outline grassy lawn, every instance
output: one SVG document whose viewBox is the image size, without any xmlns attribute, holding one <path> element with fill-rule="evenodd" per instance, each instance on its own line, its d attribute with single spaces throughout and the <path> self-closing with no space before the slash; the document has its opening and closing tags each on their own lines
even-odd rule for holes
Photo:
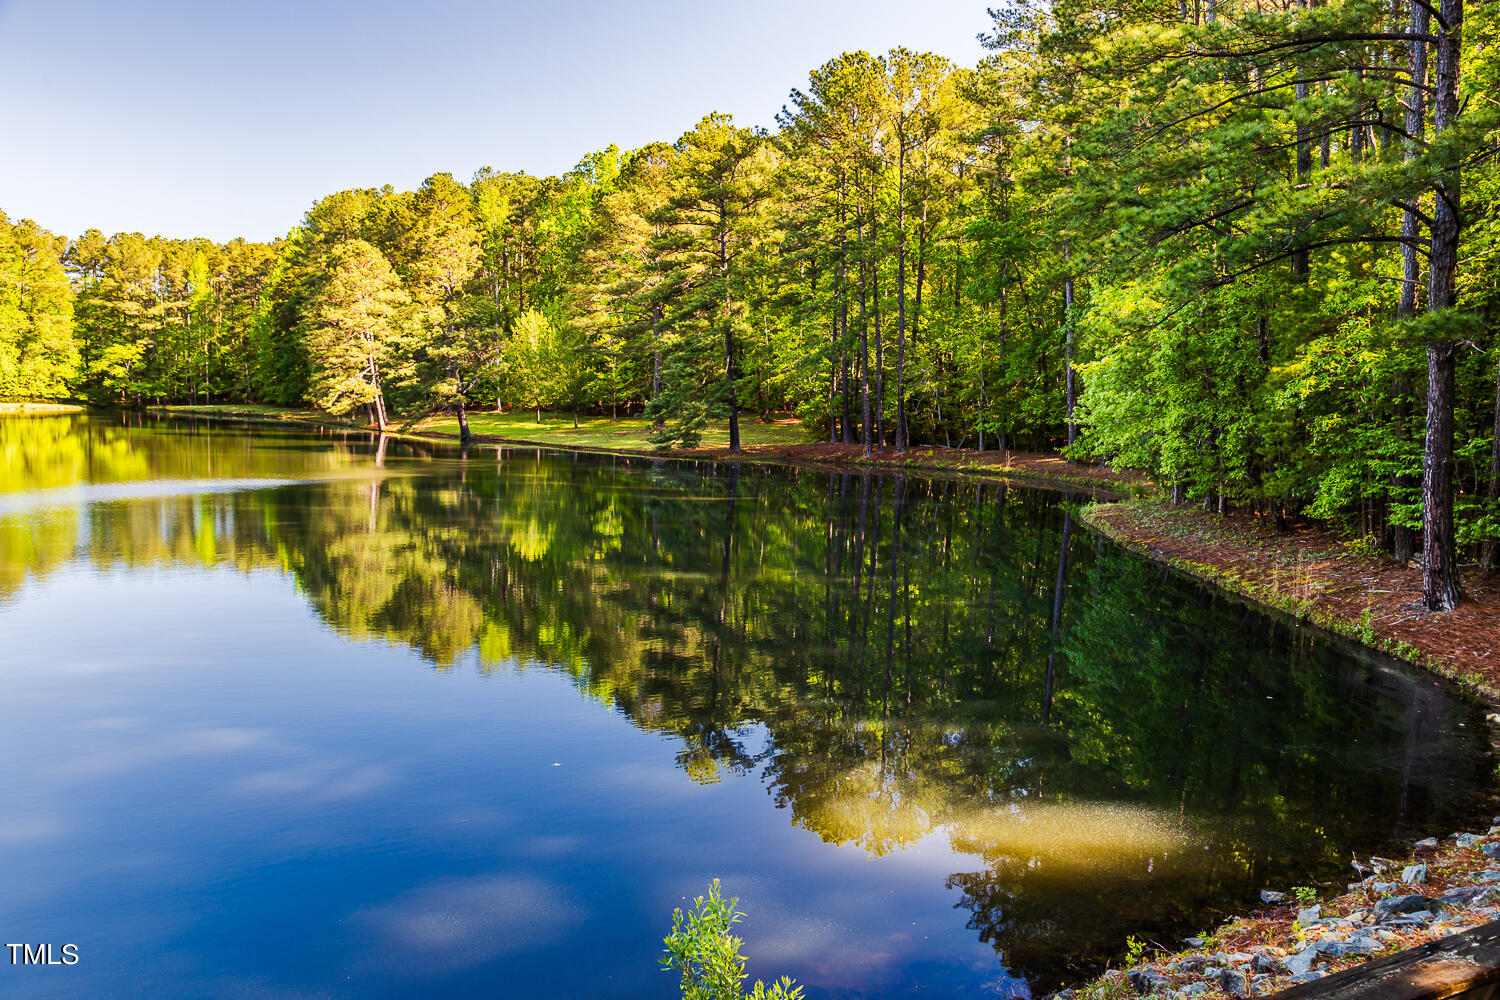
<svg viewBox="0 0 1500 1000">
<path fill-rule="evenodd" d="M 571 414 L 542 412 L 542 423 L 537 423 L 535 411 L 516 410 L 507 413 L 475 412 L 469 414 L 470 428 L 474 433 L 547 444 L 559 444 L 590 448 L 633 450 L 651 450 L 654 446 L 646 439 L 651 427 L 644 419 L 611 420 L 606 417 L 580 415 L 578 428 L 574 428 Z M 742 444 L 746 446 L 765 445 L 783 446 L 807 443 L 807 435 L 799 422 L 766 423 L 742 419 L 740 424 Z M 458 435 L 457 419 L 449 415 L 440 415 L 420 423 L 414 430 Z M 720 448 L 728 446 L 728 430 L 726 422 L 709 425 L 703 435 L 700 447 Z"/>
<path fill-rule="evenodd" d="M 84 407 L 71 404 L 36 402 L 0 402 L 0 415 L 45 415 L 84 412 Z"/>
<path fill-rule="evenodd" d="M 342 421 L 350 419 L 330 416 L 319 411 L 264 404 L 233 403 L 229 404 L 197 404 L 154 407 L 159 410 L 174 413 L 229 417 L 252 417 L 269 419 L 327 421 L 331 420 Z"/>
<path fill-rule="evenodd" d="M 650 426 L 644 419 L 611 420 L 606 417 L 581 415 L 575 429 L 571 413 L 543 412 L 540 424 L 533 410 L 516 410 L 502 414 L 491 411 L 470 412 L 469 421 L 473 433 L 531 442 L 588 448 L 627 450 L 654 450 L 647 438 Z M 159 407 L 162 411 L 191 415 L 324 422 L 332 421 L 360 423 L 352 418 L 334 418 L 318 411 L 260 404 L 214 404 Z M 784 446 L 808 443 L 806 433 L 798 421 L 762 423 L 754 419 L 741 419 L 742 444 L 746 446 Z M 418 434 L 425 432 L 458 436 L 457 418 L 444 413 L 417 423 L 411 431 Z M 701 448 L 723 448 L 728 446 L 727 422 L 710 425 L 703 433 Z"/>
</svg>

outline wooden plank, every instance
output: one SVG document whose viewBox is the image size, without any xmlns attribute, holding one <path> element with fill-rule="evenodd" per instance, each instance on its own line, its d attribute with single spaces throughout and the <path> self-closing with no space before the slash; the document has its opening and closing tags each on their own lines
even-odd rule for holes
<svg viewBox="0 0 1500 1000">
<path fill-rule="evenodd" d="M 1467 994 L 1466 1000 L 1478 1000 L 1495 995 L 1495 985 L 1500 983 L 1500 921 L 1494 921 L 1471 930 L 1388 956 L 1273 994 L 1279 1000 L 1438 1000 Z"/>
</svg>

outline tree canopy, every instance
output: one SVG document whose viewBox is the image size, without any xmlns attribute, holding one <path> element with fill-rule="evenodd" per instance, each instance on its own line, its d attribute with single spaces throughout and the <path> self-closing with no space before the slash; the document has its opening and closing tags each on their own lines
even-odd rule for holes
<svg viewBox="0 0 1500 1000">
<path fill-rule="evenodd" d="M 739 416 L 792 412 L 817 436 L 872 452 L 915 444 L 1042 449 L 1146 470 L 1176 501 L 1252 509 L 1279 524 L 1310 515 L 1366 535 L 1403 561 L 1421 557 L 1433 609 L 1457 602 L 1461 558 L 1493 566 L 1500 537 L 1500 339 L 1495 335 L 1500 11 L 1456 0 L 1128 0 L 1015 0 L 975 21 L 991 53 L 975 67 L 908 50 L 845 53 L 814 69 L 765 132 L 712 113 L 678 139 L 592 152 L 559 178 L 483 168 L 466 184 L 439 172 L 414 191 L 355 189 L 322 197 L 287 236 L 271 245 L 86 233 L 70 241 L 0 217 L 0 396 L 125 403 L 251 400 L 419 415 L 477 407 L 552 407 L 649 416 L 661 447 L 692 445 L 707 420 L 728 419 L 735 449 Z"/>
</svg>

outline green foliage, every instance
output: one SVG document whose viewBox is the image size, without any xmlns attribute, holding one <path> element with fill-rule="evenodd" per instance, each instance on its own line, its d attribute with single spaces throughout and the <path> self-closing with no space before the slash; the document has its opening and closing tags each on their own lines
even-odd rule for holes
<svg viewBox="0 0 1500 1000">
<path fill-rule="evenodd" d="M 735 898 L 725 900 L 715 878 L 706 897 L 695 897 L 693 910 L 685 914 L 681 908 L 674 909 L 672 931 L 665 939 L 666 953 L 660 961 L 664 969 L 679 973 L 682 1000 L 737 1000 L 743 996 L 760 1000 L 801 1000 L 803 989 L 784 976 L 768 987 L 758 979 L 747 994 L 742 985 L 747 976 L 744 958 L 740 951 L 743 941 L 732 933 L 734 925 L 743 919 Z"/>
<path fill-rule="evenodd" d="M 504 372 L 512 401 L 528 408 L 565 408 L 577 406 L 588 379 L 588 370 L 580 365 L 579 333 L 555 310 L 528 309 L 519 316 L 504 349 Z"/>
<path fill-rule="evenodd" d="M 410 322 L 411 301 L 381 252 L 363 240 L 353 239 L 336 244 L 327 261 L 324 278 L 312 296 L 302 323 L 303 337 L 311 364 L 310 402 L 329 412 L 342 415 L 359 407 L 374 406 L 380 423 L 384 425 L 383 385 L 399 365 L 405 325 Z"/>
<path fill-rule="evenodd" d="M 73 298 L 61 262 L 67 240 L 52 235 L 29 220 L 11 222 L 0 211 L 0 400 L 57 399 L 69 397 L 80 361 L 74 337 Z"/>
<path fill-rule="evenodd" d="M 249 401 L 362 405 L 308 331 L 327 326 L 329 271 L 339 248 L 358 240 L 385 258 L 405 306 L 382 359 L 381 398 L 412 420 L 442 408 L 552 406 L 650 417 L 661 448 L 696 443 L 706 422 L 743 410 L 795 413 L 820 435 L 877 448 L 894 442 L 1055 450 L 1081 430 L 1067 456 L 1138 468 L 1185 497 L 1284 517 L 1308 514 L 1391 547 L 1421 525 L 1428 342 L 1460 344 L 1454 407 L 1457 540 L 1492 558 L 1500 526 L 1495 397 L 1500 276 L 1500 104 L 1500 14 L 1471 2 L 1460 43 L 1460 97 L 1441 136 L 1431 115 L 1407 129 L 1410 3 L 1357 0 L 1276 7 L 1243 0 L 1176 6 L 1063 1 L 996 8 L 985 60 L 970 68 L 906 49 L 845 53 L 814 69 L 790 98 L 772 135 L 712 113 L 675 141 L 593 151 L 559 177 L 481 169 L 467 184 L 438 172 L 412 192 L 383 187 L 334 192 L 311 205 L 298 227 L 273 246 L 84 233 L 67 246 L 28 223 L 0 225 L 0 396 L 79 397 L 110 403 Z M 1455 307 L 1427 308 L 1436 192 L 1461 176 Z"/>
</svg>

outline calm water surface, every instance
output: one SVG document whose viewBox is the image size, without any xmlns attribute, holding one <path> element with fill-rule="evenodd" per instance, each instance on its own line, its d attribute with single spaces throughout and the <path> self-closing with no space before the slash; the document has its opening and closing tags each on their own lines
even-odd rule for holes
<svg viewBox="0 0 1500 1000">
<path fill-rule="evenodd" d="M 1473 823 L 1493 792 L 1483 713 L 1445 687 L 1214 595 L 1118 551 L 1074 523 L 1063 495 L 989 484 L 590 457 L 490 447 L 459 451 L 365 438 L 93 417 L 0 420 L 0 926 L 7 941 L 77 943 L 76 967 L 0 967 L 5 997 L 673 997 L 675 984 L 655 966 L 671 911 L 719 877 L 749 915 L 742 928 L 753 976 L 795 975 L 813 997 L 1026 997 L 1119 955 L 1127 934 L 1167 940 L 1250 904 L 1257 889 L 1345 879 L 1348 854 Z"/>
</svg>

